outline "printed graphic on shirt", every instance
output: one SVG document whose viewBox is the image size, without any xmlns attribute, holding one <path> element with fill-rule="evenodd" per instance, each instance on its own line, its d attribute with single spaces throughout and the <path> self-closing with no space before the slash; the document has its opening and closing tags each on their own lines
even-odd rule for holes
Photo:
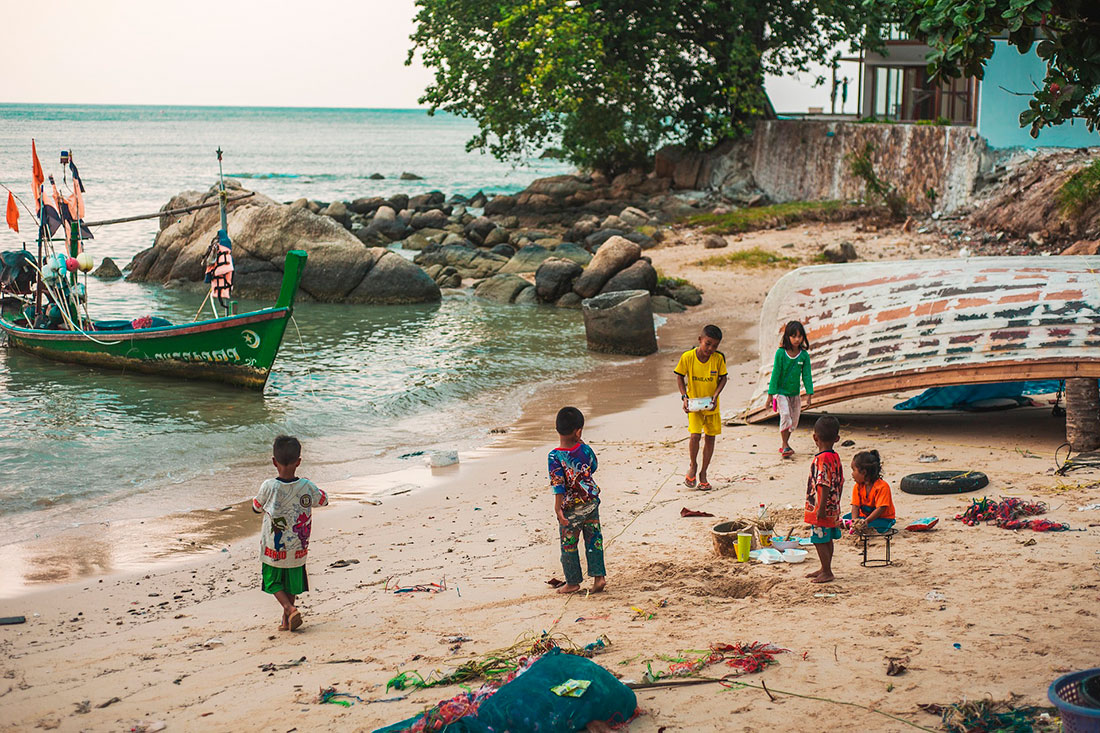
<svg viewBox="0 0 1100 733">
<path fill-rule="evenodd" d="M 599 489 L 592 475 L 598 466 L 595 454 L 587 444 L 580 442 L 570 450 L 554 449 L 548 454 L 548 466 L 551 486 L 554 494 L 565 494 L 563 508 L 567 510 L 596 500 L 599 494 Z"/>
<path fill-rule="evenodd" d="M 311 510 L 313 506 L 323 506 L 328 503 L 326 494 L 308 479 L 298 479 L 292 482 L 284 482 L 277 479 L 269 479 L 263 483 L 253 502 L 254 510 L 265 513 L 261 535 L 261 559 L 263 563 L 275 567 L 297 567 L 305 565 L 311 531 Z"/>
</svg>

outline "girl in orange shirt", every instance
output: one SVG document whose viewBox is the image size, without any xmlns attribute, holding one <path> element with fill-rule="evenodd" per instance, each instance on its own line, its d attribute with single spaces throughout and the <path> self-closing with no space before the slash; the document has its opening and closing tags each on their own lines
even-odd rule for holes
<svg viewBox="0 0 1100 733">
<path fill-rule="evenodd" d="M 882 532 L 892 528 L 896 521 L 895 510 L 889 485 L 882 479 L 882 468 L 880 456 L 877 450 L 858 452 L 853 458 L 851 466 L 853 478 L 855 482 L 851 497 L 852 511 L 843 518 L 852 520 L 853 531 L 859 531 L 866 527 Z"/>
</svg>

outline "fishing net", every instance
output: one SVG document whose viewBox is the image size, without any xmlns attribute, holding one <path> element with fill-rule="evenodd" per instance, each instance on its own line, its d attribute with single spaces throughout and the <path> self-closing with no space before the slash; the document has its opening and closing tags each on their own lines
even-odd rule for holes
<svg viewBox="0 0 1100 733">
<path fill-rule="evenodd" d="M 1047 513 L 1048 508 L 1045 502 L 1029 501 L 1013 497 L 1002 497 L 1000 503 L 988 497 L 973 500 L 964 513 L 956 515 L 955 519 L 969 526 L 976 526 L 982 523 L 991 524 L 1006 529 L 1031 529 L 1035 531 L 1063 531 L 1069 529 L 1069 525 L 1042 519 L 1030 520 L 1024 518 Z"/>
<path fill-rule="evenodd" d="M 730 644 L 712 644 L 709 650 L 687 650 L 688 653 L 702 651 L 702 656 L 694 658 L 664 658 L 670 663 L 668 672 L 653 671 L 651 663 L 647 663 L 647 671 L 644 678 L 647 683 L 668 677 L 683 677 L 695 675 L 706 667 L 723 662 L 734 671 L 725 676 L 736 677 L 761 671 L 770 665 L 776 663 L 775 655 L 790 651 L 768 643 L 753 642 Z"/>
</svg>

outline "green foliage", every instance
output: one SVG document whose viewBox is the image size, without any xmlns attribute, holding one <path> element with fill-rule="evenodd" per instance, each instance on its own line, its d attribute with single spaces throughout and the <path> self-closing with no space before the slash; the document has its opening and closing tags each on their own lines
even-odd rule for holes
<svg viewBox="0 0 1100 733">
<path fill-rule="evenodd" d="M 706 233 L 724 234 L 735 233 L 787 225 L 801 220 L 832 220 L 846 217 L 842 202 L 834 200 L 824 201 L 796 201 L 764 206 L 738 209 L 722 214 L 705 213 L 692 216 L 687 220 L 688 225 L 706 226 Z"/>
<path fill-rule="evenodd" d="M 926 41 L 932 49 L 929 59 L 929 70 L 936 78 L 983 77 L 984 67 L 994 50 L 994 38 L 1004 37 L 1023 54 L 1036 44 L 1035 52 L 1047 65 L 1047 74 L 1029 100 L 1029 108 L 1020 115 L 1019 121 L 1035 138 L 1043 127 L 1060 124 L 1073 119 L 1083 119 L 1090 132 L 1100 127 L 1100 4 L 1095 0 L 862 0 L 865 11 L 887 21 L 897 21 L 915 38 Z"/>
<path fill-rule="evenodd" d="M 861 151 L 850 153 L 845 156 L 851 173 L 864 181 L 867 191 L 874 196 L 880 198 L 895 219 L 904 217 L 907 209 L 906 197 L 897 191 L 895 185 L 880 178 L 875 171 L 872 158 L 874 151 L 874 147 L 869 141 Z"/>
<path fill-rule="evenodd" d="M 1066 180 L 1058 190 L 1057 195 L 1059 206 L 1065 216 L 1076 217 L 1088 207 L 1100 200 L 1100 157 L 1092 161 L 1089 165 L 1077 171 Z"/>
<path fill-rule="evenodd" d="M 407 63 L 419 52 L 436 77 L 419 102 L 478 121 L 479 129 L 466 148 L 487 150 L 500 159 L 519 160 L 547 145 L 559 145 L 567 161 L 611 174 L 647 163 L 654 149 L 663 142 L 682 141 L 692 149 L 706 149 L 723 139 L 743 134 L 751 122 L 771 113 L 763 87 L 764 74 L 807 71 L 811 62 L 827 62 L 838 44 L 862 34 L 864 9 L 846 0 L 776 0 L 766 3 L 743 0 L 417 0 L 416 26 Z"/>
<path fill-rule="evenodd" d="M 754 268 L 791 266 L 799 264 L 799 259 L 780 255 L 757 247 L 753 248 L 709 257 L 699 261 L 697 265 L 705 268 L 710 267 L 741 267 Z"/>
</svg>

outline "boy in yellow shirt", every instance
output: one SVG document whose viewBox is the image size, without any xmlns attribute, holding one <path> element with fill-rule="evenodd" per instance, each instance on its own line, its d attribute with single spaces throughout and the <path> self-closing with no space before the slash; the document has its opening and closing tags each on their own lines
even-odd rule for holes
<svg viewBox="0 0 1100 733">
<path fill-rule="evenodd" d="M 707 479 L 707 472 L 713 453 L 716 436 L 721 433 L 722 424 L 719 407 L 719 395 L 727 383 L 727 369 L 724 355 L 717 350 L 722 338 L 722 331 L 716 325 L 707 325 L 701 330 L 698 346 L 683 353 L 674 371 L 676 375 L 684 412 L 688 414 L 690 464 L 683 483 L 689 488 L 695 488 L 698 473 L 698 489 L 708 491 L 711 487 Z M 697 461 L 701 436 L 705 436 L 701 467 Z M 709 402 L 702 406 L 694 403 L 702 398 L 710 398 Z"/>
</svg>

